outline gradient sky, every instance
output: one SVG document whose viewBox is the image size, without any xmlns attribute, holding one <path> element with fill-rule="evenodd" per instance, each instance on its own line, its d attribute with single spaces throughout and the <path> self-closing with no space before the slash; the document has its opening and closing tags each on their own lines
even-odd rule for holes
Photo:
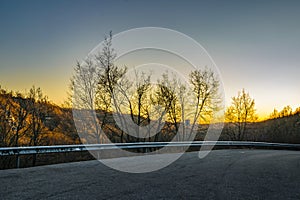
<svg viewBox="0 0 300 200">
<path fill-rule="evenodd" d="M 42 88 L 51 100 L 59 104 L 64 103 L 72 70 L 77 60 L 83 59 L 103 38 L 110 30 L 117 33 L 133 28 L 151 26 L 170 28 L 181 32 L 195 39 L 205 48 L 219 67 L 224 83 L 227 100 L 230 104 L 230 98 L 236 95 L 239 89 L 245 88 L 256 101 L 256 107 L 260 115 L 267 115 L 275 108 L 281 109 L 286 105 L 290 105 L 295 108 L 300 106 L 300 11 L 300 1 L 178 1 L 77 1 L 73 0 L 31 1 L 0 0 L 0 85 L 4 88 L 21 91 L 28 90 L 33 84 Z"/>
</svg>

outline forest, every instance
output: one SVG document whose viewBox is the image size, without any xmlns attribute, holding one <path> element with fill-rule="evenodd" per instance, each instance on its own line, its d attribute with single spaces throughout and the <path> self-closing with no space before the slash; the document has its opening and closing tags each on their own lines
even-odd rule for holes
<svg viewBox="0 0 300 200">
<path fill-rule="evenodd" d="M 72 108 L 59 106 L 49 101 L 40 88 L 31 87 L 29 94 L 23 94 L 1 89 L 0 98 L 0 147 L 25 146 L 49 145 L 72 144 L 77 144 L 81 143 L 74 124 L 72 112 Z M 270 115 L 268 120 L 256 122 L 254 116 L 248 116 L 242 117 L 240 121 L 236 116 L 232 116 L 234 107 L 227 108 L 225 125 L 220 138 L 222 140 L 234 140 L 257 141 L 275 142 L 300 143 L 300 109 L 292 110 L 290 106 L 286 106 L 280 111 L 274 110 Z M 116 142 L 131 142 L 133 138 L 122 136 L 122 131 L 118 130 L 113 119 L 111 112 L 97 110 L 98 118 L 106 118 L 106 126 L 105 131 L 109 138 Z M 169 121 L 161 133 L 152 138 L 152 141 L 170 141 L 172 138 L 172 134 L 175 124 Z M 195 140 L 203 140 L 208 124 L 198 124 L 197 134 Z M 142 117 L 141 121 L 143 122 L 147 119 Z M 242 92 L 240 95 L 248 95 Z M 134 115 L 136 121 L 138 115 Z"/>
</svg>

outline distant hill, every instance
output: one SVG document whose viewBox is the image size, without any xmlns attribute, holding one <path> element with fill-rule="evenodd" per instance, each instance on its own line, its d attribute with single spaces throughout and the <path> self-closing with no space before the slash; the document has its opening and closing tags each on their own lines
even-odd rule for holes
<svg viewBox="0 0 300 200">
<path fill-rule="evenodd" d="M 289 116 L 274 118 L 276 119 L 270 119 L 262 122 L 248 123 L 245 138 L 244 140 L 253 141 L 277 142 L 286 143 L 300 143 L 300 111 L 294 114 Z M 221 139 L 224 140 L 232 140 L 232 137 L 230 137 L 230 130 L 234 125 L 229 123 L 224 125 L 225 127 L 223 131 Z"/>
<path fill-rule="evenodd" d="M 32 115 L 35 114 L 32 109 L 32 99 L 26 98 L 21 95 L 1 91 L 0 96 L 0 146 L 15 146 L 16 136 L 17 130 L 19 139 L 18 144 L 23 146 L 32 145 L 33 129 Z M 80 139 L 77 133 L 74 123 L 71 108 L 63 108 L 48 101 L 38 102 L 34 102 L 39 115 L 35 116 L 41 119 L 39 121 L 40 131 L 37 145 L 75 144 L 80 143 Z M 244 140 L 255 141 L 277 142 L 300 143 L 300 111 L 289 116 L 279 117 L 261 122 L 252 123 L 248 123 Z M 96 110 L 97 116 L 100 121 L 105 121 L 103 128 L 108 138 L 113 142 L 125 142 L 148 141 L 171 141 L 176 134 L 174 131 L 174 124 L 166 122 L 161 132 L 150 138 L 146 139 L 138 139 L 130 136 L 119 129 L 115 122 L 111 113 L 107 113 L 100 110 Z M 226 123 L 219 140 L 236 140 L 232 131 L 234 127 L 234 123 Z M 203 140 L 206 134 L 208 125 L 199 125 L 196 140 Z M 25 119 L 21 121 L 22 112 L 27 112 Z M 147 119 L 142 118 L 143 124 L 148 124 Z M 131 116 L 136 122 L 137 116 Z"/>
</svg>

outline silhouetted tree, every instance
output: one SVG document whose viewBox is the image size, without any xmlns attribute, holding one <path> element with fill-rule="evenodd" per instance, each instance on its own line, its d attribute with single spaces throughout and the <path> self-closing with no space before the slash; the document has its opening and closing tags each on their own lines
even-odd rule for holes
<svg viewBox="0 0 300 200">
<path fill-rule="evenodd" d="M 48 101 L 46 96 L 44 96 L 42 90 L 33 86 L 30 90 L 28 94 L 28 99 L 29 107 L 28 105 L 30 116 L 29 122 L 30 130 L 32 131 L 28 131 L 28 135 L 30 139 L 30 144 L 34 146 L 36 146 L 40 145 L 46 133 L 46 130 L 45 123 L 47 119 L 48 113 L 48 106 L 47 108 Z M 33 166 L 35 165 L 36 159 L 36 154 L 34 154 L 33 159 Z"/>
<path fill-rule="evenodd" d="M 169 134 L 175 135 L 174 134 L 178 133 L 179 127 L 181 120 L 181 109 L 178 97 L 177 89 L 178 87 L 178 83 L 176 78 L 177 77 L 172 74 L 170 78 L 168 73 L 164 73 L 161 78 L 161 79 L 158 80 L 157 89 L 155 95 L 156 103 L 162 106 L 164 108 L 163 109 L 159 117 L 159 122 L 160 124 L 162 119 L 165 114 L 169 123 L 167 123 L 168 129 Z M 157 127 L 161 128 L 160 126 Z"/>
<path fill-rule="evenodd" d="M 8 92 L 0 87 L 0 146 L 12 146 L 14 143 L 14 122 L 13 111 L 14 103 L 12 99 L 12 92 Z"/>
<path fill-rule="evenodd" d="M 112 46 L 112 33 L 110 32 L 109 36 L 105 38 L 102 49 L 98 54 L 87 58 L 81 65 L 79 62 L 75 68 L 75 73 L 71 80 L 71 89 L 73 97 L 73 103 L 75 103 L 72 108 L 81 110 L 82 114 L 85 110 L 87 116 L 92 118 L 88 120 L 83 118 L 83 122 L 91 124 L 82 127 L 81 134 L 87 133 L 85 138 L 94 143 L 103 143 L 102 131 L 107 123 L 108 117 L 108 113 L 112 111 L 112 101 L 114 106 L 116 103 L 114 96 L 114 91 L 117 86 L 118 81 L 123 77 L 126 72 L 126 67 L 120 68 L 114 64 L 116 54 Z M 98 116 L 93 113 L 101 111 Z"/>
<path fill-rule="evenodd" d="M 274 119 L 279 118 L 280 114 L 279 116 L 279 113 L 277 109 L 274 109 L 272 113 L 269 115 L 269 119 Z"/>
<path fill-rule="evenodd" d="M 293 113 L 292 108 L 288 105 L 289 106 L 285 106 L 279 114 L 279 117 L 284 117 L 291 116 Z"/>
<path fill-rule="evenodd" d="M 233 125 L 233 126 L 229 133 L 233 138 L 234 139 L 239 140 L 243 140 L 247 129 L 247 124 L 251 122 L 256 122 L 257 118 L 255 107 L 255 100 L 250 97 L 249 93 L 246 93 L 244 89 L 241 91 L 237 93 L 239 94 L 235 97 L 232 97 L 232 104 L 231 106 L 227 108 L 226 115 L 226 121 Z"/>
<path fill-rule="evenodd" d="M 23 136 L 28 130 L 29 128 L 27 120 L 28 120 L 30 111 L 29 103 L 27 99 L 21 93 L 17 93 L 15 97 L 14 96 L 14 101 L 19 105 L 15 107 L 15 130 L 15 142 L 14 146 L 19 146 L 19 138 Z"/>
<path fill-rule="evenodd" d="M 297 109 L 296 107 L 294 114 L 300 114 L 300 107 L 298 107 Z"/>
<path fill-rule="evenodd" d="M 148 124 L 151 116 L 150 112 L 151 98 L 151 90 L 152 88 L 150 82 L 150 76 L 145 73 L 140 73 L 135 70 L 134 73 L 134 82 L 128 77 L 123 77 L 121 81 L 118 82 L 114 98 L 115 98 L 118 107 L 120 112 L 124 114 L 121 119 L 123 124 L 125 124 L 126 131 L 133 132 L 135 136 L 135 140 L 136 142 L 140 141 L 140 136 L 144 138 L 146 137 L 146 132 L 143 132 L 143 135 L 140 135 L 140 127 L 144 125 Z M 129 135 L 127 135 L 127 140 L 130 140 Z M 123 139 L 121 135 L 121 142 Z"/>
<path fill-rule="evenodd" d="M 194 130 L 196 124 L 199 123 L 200 125 L 200 120 L 203 120 L 205 122 L 211 118 L 214 111 L 219 111 L 221 108 L 221 100 L 219 92 L 219 88 L 220 84 L 218 78 L 212 70 L 205 68 L 207 69 L 201 70 L 196 70 L 190 73 L 190 82 L 192 85 L 192 93 L 194 110 L 192 120 L 190 135 Z"/>
</svg>

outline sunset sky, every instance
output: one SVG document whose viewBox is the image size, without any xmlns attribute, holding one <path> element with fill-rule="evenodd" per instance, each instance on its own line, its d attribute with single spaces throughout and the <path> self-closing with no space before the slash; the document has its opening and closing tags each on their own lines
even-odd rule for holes
<svg viewBox="0 0 300 200">
<path fill-rule="evenodd" d="M 150 26 L 167 28 L 179 31 L 191 37 L 201 44 L 209 53 L 217 65 L 222 75 L 227 103 L 231 103 L 229 99 L 244 87 L 256 101 L 256 107 L 260 116 L 264 116 L 270 113 L 275 108 L 280 110 L 287 105 L 291 105 L 293 109 L 300 106 L 300 1 L 178 1 L 77 1 L 73 0 L 33 1 L 0 0 L 0 84 L 3 88 L 21 91 L 27 90 L 33 85 L 41 87 L 52 101 L 59 104 L 63 103 L 66 99 L 69 82 L 75 62 L 84 58 L 96 45 L 103 40 L 103 36 L 111 30 L 116 33 L 139 27 L 146 27 Z"/>
</svg>

